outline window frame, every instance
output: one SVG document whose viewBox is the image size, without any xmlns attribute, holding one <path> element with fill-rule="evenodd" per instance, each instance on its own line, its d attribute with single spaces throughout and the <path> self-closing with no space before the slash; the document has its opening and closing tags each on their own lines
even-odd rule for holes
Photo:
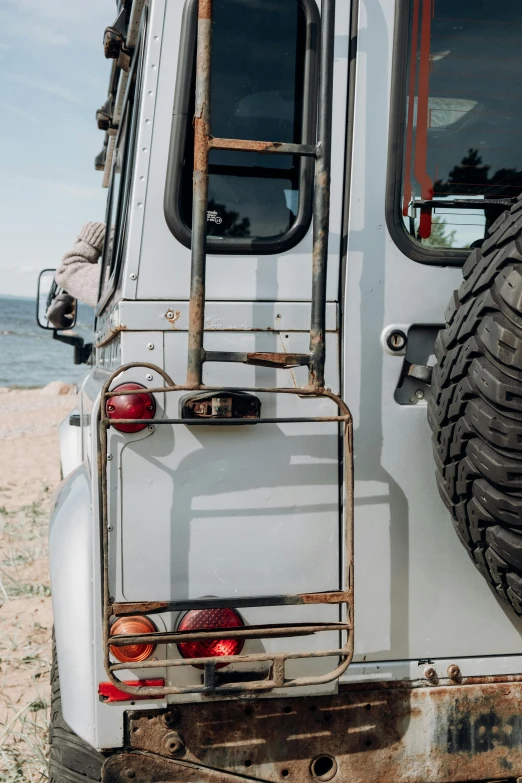
<svg viewBox="0 0 522 783">
<path fill-rule="evenodd" d="M 140 37 L 135 50 L 137 56 L 132 64 L 124 100 L 124 107 L 116 138 L 106 210 L 106 233 L 101 260 L 100 279 L 96 317 L 100 316 L 119 287 L 123 270 L 123 262 L 127 245 L 131 192 L 134 181 L 134 174 L 139 118 L 141 110 L 142 86 L 144 63 L 146 51 L 147 19 L 145 9 Z M 123 154 L 120 190 L 118 194 L 118 203 L 114 205 L 114 173 L 118 151 L 122 143 L 123 133 Z M 109 247 L 108 234 L 113 213 L 115 227 L 111 257 L 108 258 Z M 104 291 L 103 277 L 107 265 L 112 269 Z"/>
<path fill-rule="evenodd" d="M 408 88 L 407 80 L 409 56 L 409 31 L 411 15 L 411 7 L 402 0 L 396 0 L 395 8 L 392 76 L 391 85 L 388 154 L 385 211 L 385 217 L 389 233 L 395 244 L 404 255 L 416 262 L 433 266 L 462 267 L 473 249 L 447 249 L 423 247 L 412 240 L 404 225 L 401 209 L 404 163 L 404 141 L 406 126 L 406 111 Z"/>
<path fill-rule="evenodd" d="M 192 232 L 182 220 L 179 208 L 179 197 L 181 186 L 184 155 L 188 127 L 193 118 L 189 114 L 191 99 L 192 75 L 196 52 L 197 26 L 197 0 L 186 0 L 183 12 L 174 103 L 164 197 L 164 215 L 170 231 L 181 244 L 190 249 Z M 301 242 L 308 232 L 312 221 L 315 171 L 315 159 L 301 155 L 299 167 L 299 206 L 296 218 L 289 230 L 280 236 L 271 239 L 207 237 L 208 252 L 217 254 L 266 255 L 277 254 L 291 249 Z M 303 85 L 302 144 L 316 144 L 319 76 L 320 15 L 315 0 L 299 0 L 304 10 L 306 22 L 306 37 Z"/>
</svg>

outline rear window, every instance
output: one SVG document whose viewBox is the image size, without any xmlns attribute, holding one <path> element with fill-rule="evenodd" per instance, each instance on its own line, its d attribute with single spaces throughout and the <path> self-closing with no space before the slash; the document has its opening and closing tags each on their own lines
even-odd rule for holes
<svg viewBox="0 0 522 783">
<path fill-rule="evenodd" d="M 401 107 L 399 148 L 401 192 L 396 194 L 402 227 L 414 244 L 425 252 L 466 249 L 484 238 L 489 227 L 522 191 L 522 3 L 518 0 L 405 0 L 404 5 L 409 15 L 404 23 L 407 51 L 400 93 L 405 97 Z"/>
<path fill-rule="evenodd" d="M 315 111 L 316 31 L 311 6 L 301 0 L 287 0 L 283 3 L 266 0 L 214 0 L 211 112 L 211 127 L 213 137 L 296 143 L 315 143 Z M 209 162 L 209 196 L 207 218 L 209 246 L 219 249 L 219 240 L 226 240 L 226 252 L 254 250 L 272 252 L 274 243 L 294 243 L 296 230 L 308 228 L 311 216 L 311 194 L 313 182 L 313 162 L 297 156 L 279 156 L 237 151 L 211 150 Z M 180 64 L 178 79 L 192 79 L 183 113 L 188 121 L 183 129 L 174 123 L 171 154 L 181 165 L 171 165 L 167 184 L 166 207 L 167 220 L 181 240 L 189 244 L 192 215 L 194 80 L 195 45 L 192 45 L 189 58 Z M 189 23 L 184 34 L 195 39 L 194 25 Z"/>
</svg>

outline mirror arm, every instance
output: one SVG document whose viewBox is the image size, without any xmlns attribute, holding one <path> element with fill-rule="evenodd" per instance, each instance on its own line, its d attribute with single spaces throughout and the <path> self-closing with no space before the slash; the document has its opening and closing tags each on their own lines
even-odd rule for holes
<svg viewBox="0 0 522 783">
<path fill-rule="evenodd" d="M 74 346 L 74 365 L 87 364 L 91 355 L 93 346 L 92 343 L 85 344 L 82 337 L 60 334 L 58 330 L 54 328 L 53 333 L 53 339 Z"/>
</svg>

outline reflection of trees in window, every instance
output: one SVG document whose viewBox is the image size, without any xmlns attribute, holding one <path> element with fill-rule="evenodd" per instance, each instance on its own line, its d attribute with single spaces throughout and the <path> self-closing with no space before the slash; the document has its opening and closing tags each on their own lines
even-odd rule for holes
<svg viewBox="0 0 522 783">
<path fill-rule="evenodd" d="M 217 203 L 214 199 L 210 199 L 208 203 L 208 212 L 216 212 L 221 221 L 220 223 L 207 220 L 207 231 L 208 235 L 216 235 L 234 238 L 242 238 L 250 236 L 250 220 L 246 216 L 239 221 L 239 213 L 231 210 L 227 210 L 224 204 Z"/>
<path fill-rule="evenodd" d="M 522 172 L 515 169 L 505 168 L 499 169 L 490 177 L 490 165 L 484 164 L 478 150 L 470 148 L 467 155 L 450 171 L 447 181 L 437 180 L 434 186 L 434 197 L 441 196 L 477 196 L 477 209 L 480 209 L 480 197 L 491 198 L 516 198 L 522 191 Z M 486 220 L 486 232 L 492 224 L 506 207 L 502 205 L 496 206 L 483 207 Z"/>
<path fill-rule="evenodd" d="M 447 181 L 437 180 L 434 186 L 434 195 L 471 195 L 497 197 L 516 197 L 522 190 L 522 172 L 515 169 L 504 168 L 497 170 L 490 178 L 489 174 L 491 166 L 482 163 L 482 159 L 477 149 L 469 149 L 467 154 L 450 172 Z"/>
<path fill-rule="evenodd" d="M 441 217 L 434 217 L 432 221 L 431 232 L 429 239 L 421 241 L 428 247 L 433 248 L 448 249 L 454 246 L 456 231 L 453 230 L 446 234 L 446 223 Z"/>
</svg>

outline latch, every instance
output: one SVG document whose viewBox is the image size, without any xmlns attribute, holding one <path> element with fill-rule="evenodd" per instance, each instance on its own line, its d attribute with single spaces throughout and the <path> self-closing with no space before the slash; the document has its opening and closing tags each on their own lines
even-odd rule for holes
<svg viewBox="0 0 522 783">
<path fill-rule="evenodd" d="M 249 419 L 260 418 L 261 404 L 260 400 L 253 395 L 242 392 L 230 391 L 222 391 L 218 392 L 205 392 L 184 396 L 180 401 L 180 418 L 214 418 Z"/>
</svg>

